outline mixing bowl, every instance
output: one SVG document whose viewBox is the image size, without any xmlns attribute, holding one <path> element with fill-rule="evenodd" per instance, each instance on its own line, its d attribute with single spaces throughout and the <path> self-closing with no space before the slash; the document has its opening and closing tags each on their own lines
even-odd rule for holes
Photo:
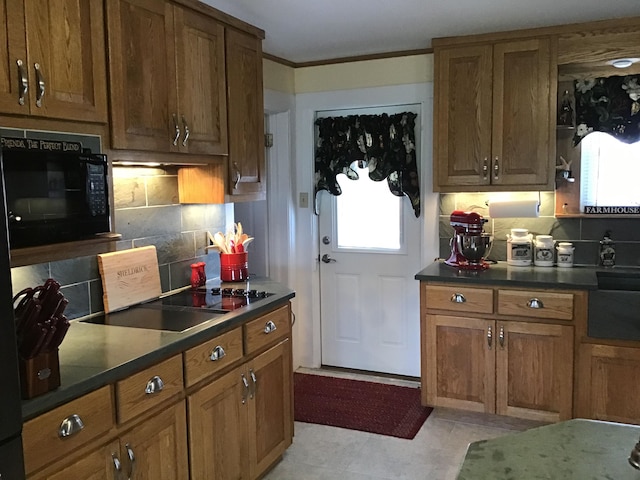
<svg viewBox="0 0 640 480">
<path fill-rule="evenodd" d="M 457 235 L 457 245 L 459 250 L 466 259 L 470 262 L 480 262 L 489 255 L 491 249 L 493 238 L 490 234 L 481 234 L 479 235 Z"/>
</svg>

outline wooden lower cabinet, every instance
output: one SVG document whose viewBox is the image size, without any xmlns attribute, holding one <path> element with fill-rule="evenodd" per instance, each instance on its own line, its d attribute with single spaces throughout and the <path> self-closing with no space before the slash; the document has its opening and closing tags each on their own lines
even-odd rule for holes
<svg viewBox="0 0 640 480">
<path fill-rule="evenodd" d="M 111 442 L 83 455 L 79 460 L 70 464 L 63 460 L 64 466 L 60 467 L 55 466 L 29 478 L 35 480 L 66 480 L 71 479 L 94 480 L 118 480 L 122 478 L 132 478 L 162 480 L 185 480 L 189 479 L 188 463 L 185 401 L 181 401 L 120 435 Z"/>
<path fill-rule="evenodd" d="M 580 346 L 577 376 L 579 380 L 577 387 L 576 417 L 633 424 L 640 424 L 640 384 L 637 380 L 640 369 L 640 348 L 625 347 L 609 345 L 591 344 L 584 343 Z"/>
<path fill-rule="evenodd" d="M 205 386 L 188 397 L 191 479 L 241 480 L 257 478 L 280 457 L 291 443 L 291 380 L 290 341 L 287 339 L 242 365 Z"/>
<path fill-rule="evenodd" d="M 573 326 L 524 322 L 504 321 L 431 314 L 426 314 L 426 391 L 423 395 L 423 404 L 455 408 L 548 421 L 557 421 L 572 418 L 573 354 Z"/>
</svg>

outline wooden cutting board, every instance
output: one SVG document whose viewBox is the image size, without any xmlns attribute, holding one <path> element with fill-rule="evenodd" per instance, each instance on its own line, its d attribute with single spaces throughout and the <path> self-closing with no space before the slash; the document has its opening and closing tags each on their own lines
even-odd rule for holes
<svg viewBox="0 0 640 480">
<path fill-rule="evenodd" d="M 103 302 L 106 313 L 114 311 L 152 299 L 157 298 L 161 295 L 161 287 L 157 256 L 155 246 L 148 246 L 97 255 L 98 264 L 103 286 Z"/>
</svg>

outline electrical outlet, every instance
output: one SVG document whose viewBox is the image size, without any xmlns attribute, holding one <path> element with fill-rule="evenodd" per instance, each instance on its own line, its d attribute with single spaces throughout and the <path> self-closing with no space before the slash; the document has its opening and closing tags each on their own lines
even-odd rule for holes
<svg viewBox="0 0 640 480">
<path fill-rule="evenodd" d="M 309 194 L 306 192 L 301 192 L 299 195 L 299 208 L 309 208 Z"/>
</svg>

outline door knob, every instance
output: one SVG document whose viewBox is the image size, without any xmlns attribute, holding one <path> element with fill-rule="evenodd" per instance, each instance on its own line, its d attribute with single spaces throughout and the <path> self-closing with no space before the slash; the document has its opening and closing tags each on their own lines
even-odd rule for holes
<svg viewBox="0 0 640 480">
<path fill-rule="evenodd" d="M 335 263 L 336 261 L 335 259 L 331 258 L 328 254 L 324 254 L 321 258 L 322 262 L 327 263 Z"/>
</svg>

